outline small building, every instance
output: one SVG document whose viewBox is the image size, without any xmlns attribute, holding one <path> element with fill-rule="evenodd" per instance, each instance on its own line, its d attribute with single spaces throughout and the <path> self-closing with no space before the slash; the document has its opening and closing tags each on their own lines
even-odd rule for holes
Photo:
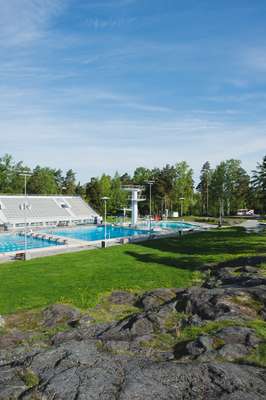
<svg viewBox="0 0 266 400">
<path fill-rule="evenodd" d="M 61 195 L 49 196 L 29 195 L 25 197 L 24 195 L 0 195 L 0 225 L 6 229 L 15 229 L 24 228 L 26 224 L 29 227 L 65 226 L 94 223 L 100 221 L 101 217 L 80 197 L 76 196 L 59 196 Z"/>
</svg>

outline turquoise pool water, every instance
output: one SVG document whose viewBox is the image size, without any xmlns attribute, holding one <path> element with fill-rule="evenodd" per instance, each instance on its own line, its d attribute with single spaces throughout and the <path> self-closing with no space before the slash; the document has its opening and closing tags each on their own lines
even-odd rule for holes
<svg viewBox="0 0 266 400">
<path fill-rule="evenodd" d="M 105 233 L 104 230 L 104 226 L 94 226 L 94 227 L 67 229 L 58 230 L 54 229 L 45 232 L 52 234 L 60 236 L 72 238 L 81 240 L 88 241 L 104 240 Z M 127 228 L 107 225 L 106 230 L 106 235 L 107 239 L 136 236 L 137 235 L 148 234 L 147 230 L 131 229 Z"/>
<path fill-rule="evenodd" d="M 183 222 L 177 222 L 165 221 L 161 221 L 157 222 L 153 221 L 152 223 L 152 227 L 160 227 L 165 229 L 169 229 L 178 230 L 195 228 L 196 227 L 195 225 Z"/>
<path fill-rule="evenodd" d="M 193 229 L 197 228 L 197 225 L 192 224 L 183 222 L 171 221 L 152 221 L 151 223 L 151 227 L 152 229 L 156 228 L 169 229 L 174 231 L 186 229 Z M 149 221 L 146 221 L 139 225 L 148 228 L 150 223 Z"/>
<path fill-rule="evenodd" d="M 88 241 L 104 240 L 104 226 L 95 226 L 91 227 L 84 228 L 64 229 L 53 229 L 44 232 L 60 236 L 72 238 L 81 240 Z M 124 237 L 130 237 L 140 235 L 148 235 L 149 231 L 147 230 L 148 224 L 145 224 L 146 230 L 142 229 L 134 229 L 122 227 L 107 225 L 106 230 L 106 235 L 107 239 L 119 238 Z M 195 226 L 190 224 L 179 222 L 161 222 L 152 222 L 152 228 L 159 227 L 166 229 L 171 229 L 175 231 L 182 229 L 189 229 Z"/>
<path fill-rule="evenodd" d="M 0 253 L 10 252 L 14 252 L 24 250 L 24 236 L 20 236 L 16 234 L 1 234 L 0 237 Z M 40 248 L 46 248 L 52 246 L 59 246 L 63 244 L 61 244 L 56 242 L 52 242 L 47 240 L 38 239 L 30 237 L 27 237 L 27 248 L 29 249 Z"/>
<path fill-rule="evenodd" d="M 87 241 L 91 241 L 104 240 L 104 226 L 90 226 L 92 227 L 87 227 L 68 229 L 50 229 L 44 232 L 60 236 L 82 240 Z M 24 237 L 16 234 L 0 234 L 0 253 L 13 252 L 24 250 Z M 130 237 L 140 235 L 149 235 L 147 228 L 150 224 L 147 220 L 147 223 L 143 225 L 147 229 L 133 229 L 122 227 L 107 225 L 107 239 L 111 239 L 125 237 Z M 196 226 L 195 225 L 179 222 L 159 221 L 161 222 L 152 222 L 152 228 L 159 227 L 166 229 L 178 230 L 183 229 L 188 229 Z M 63 244 L 55 242 L 29 237 L 27 239 L 27 249 L 42 248 L 46 248 L 52 246 L 59 246 Z"/>
</svg>

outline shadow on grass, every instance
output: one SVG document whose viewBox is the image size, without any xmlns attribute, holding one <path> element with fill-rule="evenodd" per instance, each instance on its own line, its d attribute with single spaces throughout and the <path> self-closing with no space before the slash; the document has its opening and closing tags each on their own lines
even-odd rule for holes
<svg viewBox="0 0 266 400">
<path fill-rule="evenodd" d="M 266 239 L 266 235 L 248 234 L 241 228 L 232 228 L 234 229 L 229 229 L 217 231 L 211 231 L 196 233 L 188 235 L 184 235 L 181 239 L 175 238 L 171 238 L 156 240 L 152 240 L 138 243 L 139 245 L 144 247 L 176 254 L 201 255 L 238 254 L 245 253 L 243 254 L 254 253 L 266 253 L 266 247 L 265 243 Z"/>
<path fill-rule="evenodd" d="M 139 246 L 151 251 L 146 253 L 129 250 L 125 253 L 140 262 L 157 264 L 185 270 L 195 271 L 197 270 L 202 271 L 210 268 L 210 264 L 217 265 L 224 262 L 241 265 L 243 258 L 256 258 L 260 256 L 266 255 L 266 235 L 248 234 L 241 228 L 234 228 L 223 230 L 214 230 L 187 235 L 185 235 L 181 238 L 168 238 L 157 240 L 152 240 L 138 243 Z"/>
<path fill-rule="evenodd" d="M 127 251 L 126 254 L 130 256 L 135 258 L 137 261 L 149 264 L 149 263 L 158 264 L 179 269 L 194 271 L 203 269 L 204 264 L 199 257 L 187 256 L 189 257 L 182 257 L 160 256 L 155 254 L 149 253 L 141 254 L 137 252 L 131 251 Z"/>
</svg>

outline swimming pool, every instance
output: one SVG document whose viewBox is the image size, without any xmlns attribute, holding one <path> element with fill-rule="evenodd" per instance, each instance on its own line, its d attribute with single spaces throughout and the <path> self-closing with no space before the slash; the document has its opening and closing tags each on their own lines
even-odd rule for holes
<svg viewBox="0 0 266 400">
<path fill-rule="evenodd" d="M 160 221 L 158 222 L 153 221 L 152 223 L 152 227 L 160 227 L 164 229 L 180 230 L 185 229 L 191 229 L 196 227 L 196 225 L 191 224 L 183 222 Z"/>
<path fill-rule="evenodd" d="M 20 236 L 17 234 L 0 234 L 0 253 L 10 252 L 14 252 L 24 250 L 24 236 Z M 27 237 L 27 249 L 45 248 L 53 246 L 58 246 L 62 245 L 62 243 L 58 243 L 53 241 L 38 239 L 31 237 Z"/>
<path fill-rule="evenodd" d="M 92 227 L 81 228 L 65 229 L 61 230 L 53 229 L 45 232 L 47 233 L 70 238 L 87 241 L 91 241 L 104 240 L 105 236 L 105 230 L 104 226 L 96 226 Z M 136 229 L 132 229 L 130 228 L 107 225 L 106 228 L 106 238 L 109 239 L 120 238 L 125 237 L 129 237 L 146 234 L 146 235 L 150 232 L 146 230 Z"/>
<path fill-rule="evenodd" d="M 59 236 L 86 241 L 97 241 L 104 240 L 105 234 L 104 226 L 93 226 L 89 227 L 82 227 L 70 229 L 51 229 L 43 231 L 43 232 Z M 122 227 L 107 225 L 106 230 L 106 235 L 107 239 L 112 239 L 126 237 L 131 237 L 141 235 L 149 235 L 149 230 L 146 230 L 149 226 L 149 220 L 144 225 L 146 229 L 137 229 Z M 20 236 L 17 234 L 0 234 L 0 253 L 13 252 L 24 250 L 24 236 Z M 195 228 L 195 225 L 179 222 L 160 221 L 158 222 L 152 221 L 152 229 L 158 227 L 175 231 L 185 229 Z M 32 249 L 45 248 L 53 246 L 60 246 L 62 243 L 30 237 L 27 237 L 27 248 Z"/>
<path fill-rule="evenodd" d="M 194 228 L 193 229 L 197 228 L 197 225 L 192 224 L 178 221 L 152 221 L 151 223 L 151 227 L 152 229 L 156 228 L 160 228 L 165 229 L 176 231 L 179 230 L 190 229 Z M 148 228 L 150 223 L 148 220 L 144 222 L 139 226 L 144 226 Z"/>
</svg>

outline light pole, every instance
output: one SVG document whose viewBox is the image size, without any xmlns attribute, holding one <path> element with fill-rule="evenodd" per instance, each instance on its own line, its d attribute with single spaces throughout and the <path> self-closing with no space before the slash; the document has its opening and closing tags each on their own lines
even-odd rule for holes
<svg viewBox="0 0 266 400">
<path fill-rule="evenodd" d="M 180 197 L 179 199 L 181 203 L 181 210 L 180 214 L 182 215 L 180 215 L 182 218 L 183 214 L 183 205 L 184 197 Z"/>
<path fill-rule="evenodd" d="M 151 180 L 149 180 L 145 182 L 149 185 L 149 215 L 150 227 L 150 231 L 151 229 L 151 221 L 152 211 L 151 213 L 152 205 L 152 185 L 153 185 L 155 181 Z"/>
<path fill-rule="evenodd" d="M 31 173 L 27 172 L 21 172 L 19 175 L 24 177 L 24 204 L 22 204 L 22 208 L 24 211 L 24 222 L 25 226 L 24 233 L 24 258 L 26 261 L 27 257 L 27 217 L 26 210 L 29 209 L 29 205 L 27 203 L 27 177 L 31 177 Z"/>
<path fill-rule="evenodd" d="M 220 207 L 219 214 L 219 226 L 221 227 L 223 222 L 224 210 L 224 182 L 222 185 L 222 191 L 219 201 L 220 205 L 219 209 Z"/>
<path fill-rule="evenodd" d="M 109 200 L 109 197 L 106 196 L 101 198 L 104 202 L 104 212 L 105 216 L 104 225 L 104 238 L 105 248 L 106 246 L 106 232 L 107 234 L 106 230 L 107 226 L 106 225 L 107 209 L 107 200 Z"/>
</svg>

